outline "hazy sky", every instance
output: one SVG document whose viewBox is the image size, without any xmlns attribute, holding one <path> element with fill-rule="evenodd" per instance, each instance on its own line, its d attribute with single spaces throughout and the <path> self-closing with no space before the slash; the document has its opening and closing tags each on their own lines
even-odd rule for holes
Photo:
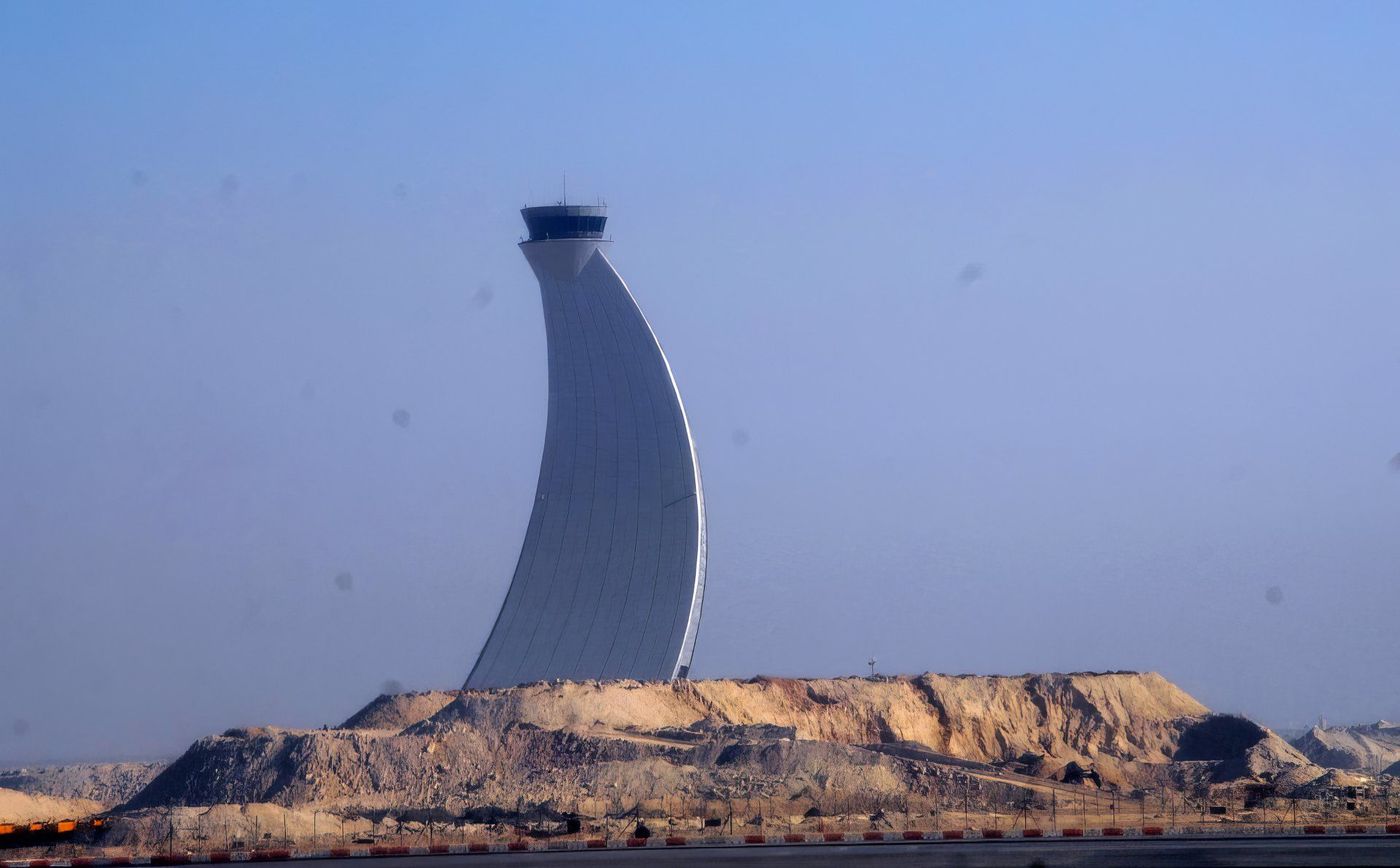
<svg viewBox="0 0 1400 868">
<path fill-rule="evenodd" d="M 872 654 L 884 673 L 1156 669 L 1217 710 L 1245 712 L 1276 726 L 1400 715 L 1400 245 L 1400 7 L 1395 4 L 864 4 L 760 3 L 75 4 L 3 2 L 0 17 L 0 763 L 172 755 L 200 735 L 247 723 L 310 726 L 341 721 L 393 679 L 411 690 L 460 686 L 504 597 L 531 505 L 547 408 L 544 333 L 537 287 L 518 249 L 520 205 L 557 200 L 565 170 L 572 199 L 607 198 L 616 262 L 666 346 L 696 431 L 711 522 L 709 581 L 694 676 L 859 674 Z"/>
</svg>

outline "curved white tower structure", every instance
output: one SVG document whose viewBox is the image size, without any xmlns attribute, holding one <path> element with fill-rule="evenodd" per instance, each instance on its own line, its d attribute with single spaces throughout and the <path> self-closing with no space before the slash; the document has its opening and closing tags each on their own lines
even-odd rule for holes
<svg viewBox="0 0 1400 868">
<path fill-rule="evenodd" d="M 603 252 L 604 207 L 559 205 L 523 209 L 530 237 L 520 245 L 540 285 L 548 341 L 549 399 L 546 438 L 536 497 L 516 571 L 498 618 L 466 683 L 467 688 L 501 687 L 554 678 L 666 680 L 687 676 L 699 624 L 705 576 L 706 534 L 700 474 L 688 421 L 668 361 L 634 298 Z"/>
</svg>

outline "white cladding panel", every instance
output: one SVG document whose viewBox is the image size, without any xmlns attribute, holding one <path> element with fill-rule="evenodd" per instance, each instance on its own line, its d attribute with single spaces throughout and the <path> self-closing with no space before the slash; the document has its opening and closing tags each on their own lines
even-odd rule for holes
<svg viewBox="0 0 1400 868">
<path fill-rule="evenodd" d="M 495 625 L 467 681 L 467 688 L 504 687 L 537 680 L 611 678 L 667 680 L 688 672 L 699 622 L 705 559 L 703 495 L 688 422 L 666 358 L 632 295 L 594 240 L 569 239 L 525 242 L 521 246 L 540 283 L 546 325 L 549 359 L 549 404 L 545 446 L 535 502 L 516 571 Z"/>
</svg>

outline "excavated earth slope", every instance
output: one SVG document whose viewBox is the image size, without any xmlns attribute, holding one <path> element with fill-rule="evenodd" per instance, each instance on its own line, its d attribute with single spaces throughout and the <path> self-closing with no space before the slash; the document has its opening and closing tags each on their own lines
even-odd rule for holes
<svg viewBox="0 0 1400 868">
<path fill-rule="evenodd" d="M 1216 780 L 1231 777 L 1302 780 L 1322 772 L 1267 730 L 1237 718 L 1221 719 L 1160 675 L 1119 672 L 1008 676 L 923 676 L 890 678 L 712 680 L 653 684 L 629 681 L 534 684 L 509 689 L 423 693 L 381 697 L 333 731 L 241 729 L 202 739 L 131 801 L 128 808 L 268 801 L 364 808 L 440 807 L 455 812 L 485 805 L 570 804 L 590 796 L 630 802 L 667 797 L 720 798 L 740 786 L 763 795 L 820 802 L 844 793 L 935 794 L 952 773 L 938 756 L 1048 775 L 1072 762 L 1095 769 L 1110 783 L 1148 782 L 1187 745 L 1193 766 L 1207 764 Z"/>
<path fill-rule="evenodd" d="M 93 802 L 111 806 L 127 801 L 147 786 L 167 764 L 163 762 L 126 762 L 122 763 L 84 763 L 32 768 L 0 769 L 0 787 L 36 796 Z"/>
<path fill-rule="evenodd" d="M 44 822 L 89 816 L 104 809 L 105 805 L 91 800 L 57 798 L 0 787 L 0 824 L 26 823 L 36 821 Z"/>
<path fill-rule="evenodd" d="M 1293 741 L 1292 745 L 1318 765 L 1331 768 L 1360 771 L 1368 773 L 1385 772 L 1395 774 L 1400 768 L 1395 768 L 1400 762 L 1400 724 L 1379 721 L 1373 724 L 1345 727 L 1316 727 Z"/>
<path fill-rule="evenodd" d="M 341 724 L 340 729 L 399 731 L 408 726 L 432 716 L 457 697 L 457 692 L 436 691 L 417 693 L 385 694 L 378 697 Z"/>
</svg>

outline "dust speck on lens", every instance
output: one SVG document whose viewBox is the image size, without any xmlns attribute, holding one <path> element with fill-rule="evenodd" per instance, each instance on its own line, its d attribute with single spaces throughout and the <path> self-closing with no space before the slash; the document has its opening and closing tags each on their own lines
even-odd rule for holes
<svg viewBox="0 0 1400 868">
<path fill-rule="evenodd" d="M 395 425 L 401 428 L 407 428 L 411 420 L 411 415 L 406 409 L 397 409 L 392 415 L 392 419 Z"/>
<path fill-rule="evenodd" d="M 228 202 L 232 201 L 239 191 L 241 183 L 237 175 L 229 174 L 223 177 L 220 183 L 219 192 L 220 197 L 223 201 Z"/>
</svg>

